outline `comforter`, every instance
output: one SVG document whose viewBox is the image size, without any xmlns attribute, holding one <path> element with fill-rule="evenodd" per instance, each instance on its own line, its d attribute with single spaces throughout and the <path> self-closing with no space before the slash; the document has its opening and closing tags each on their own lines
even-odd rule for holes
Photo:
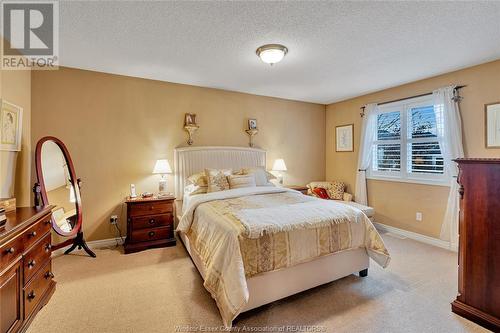
<svg viewBox="0 0 500 333">
<path fill-rule="evenodd" d="M 185 202 L 185 209 L 178 226 L 177 230 L 185 233 L 192 244 L 192 248 L 202 260 L 206 268 L 204 285 L 216 301 L 224 323 L 228 327 L 245 306 L 249 297 L 246 278 L 267 271 L 292 266 L 323 255 L 361 247 L 365 248 L 369 256 L 382 267 L 386 267 L 391 259 L 380 236 L 370 221 L 360 210 L 340 202 L 324 200 L 304 195 L 296 191 L 278 187 L 252 187 L 216 192 L 194 196 Z"/>
</svg>

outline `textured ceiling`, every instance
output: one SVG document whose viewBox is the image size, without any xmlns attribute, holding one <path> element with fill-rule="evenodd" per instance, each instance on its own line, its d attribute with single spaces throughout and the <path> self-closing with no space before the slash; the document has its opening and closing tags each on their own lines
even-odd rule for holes
<svg viewBox="0 0 500 333">
<path fill-rule="evenodd" d="M 332 102 L 500 58 L 500 2 L 238 2 L 60 2 L 60 57 L 62 65 L 72 67 L 160 80 L 326 104 Z M 255 54 L 256 47 L 268 43 L 280 43 L 289 47 L 289 53 L 282 62 L 272 67 L 261 62 Z"/>
</svg>

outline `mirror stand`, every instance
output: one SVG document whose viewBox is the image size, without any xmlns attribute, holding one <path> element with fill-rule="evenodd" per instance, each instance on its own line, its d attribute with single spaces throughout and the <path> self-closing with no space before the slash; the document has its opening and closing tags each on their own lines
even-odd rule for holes
<svg viewBox="0 0 500 333">
<path fill-rule="evenodd" d="M 96 254 L 89 248 L 85 240 L 83 235 L 83 231 L 77 230 L 76 237 L 67 240 L 55 245 L 51 246 L 52 250 L 56 250 L 71 245 L 63 254 L 68 254 L 77 248 L 79 250 L 83 249 L 90 257 L 96 258 Z M 41 188 L 39 183 L 35 183 L 33 187 L 34 197 L 34 206 L 37 208 L 43 207 L 43 203 L 41 197 L 40 190 Z M 79 185 L 79 178 L 78 180 L 78 187 Z"/>
<path fill-rule="evenodd" d="M 90 249 L 85 241 L 82 229 L 83 222 L 82 215 L 81 190 L 81 180 L 76 175 L 71 157 L 68 150 L 62 141 L 54 137 L 48 136 L 39 140 L 36 146 L 35 155 L 35 163 L 37 178 L 37 182 L 33 187 L 35 203 L 36 207 L 47 205 L 52 205 L 52 228 L 58 235 L 69 238 L 58 244 L 52 246 L 53 250 L 69 247 L 64 253 L 68 254 L 77 248 L 82 249 L 90 256 L 94 258 L 97 256 Z"/>
</svg>

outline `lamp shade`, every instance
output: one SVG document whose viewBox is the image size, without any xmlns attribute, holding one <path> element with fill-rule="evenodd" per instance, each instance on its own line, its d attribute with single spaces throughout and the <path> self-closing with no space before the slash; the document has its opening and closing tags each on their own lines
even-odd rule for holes
<svg viewBox="0 0 500 333">
<path fill-rule="evenodd" d="M 273 166 L 272 171 L 287 171 L 286 165 L 284 160 L 282 159 L 276 159 Z"/>
<path fill-rule="evenodd" d="M 153 172 L 153 174 L 168 174 L 172 173 L 172 170 L 169 164 L 168 160 L 164 159 L 159 159 L 158 161 L 157 159 Z"/>
</svg>

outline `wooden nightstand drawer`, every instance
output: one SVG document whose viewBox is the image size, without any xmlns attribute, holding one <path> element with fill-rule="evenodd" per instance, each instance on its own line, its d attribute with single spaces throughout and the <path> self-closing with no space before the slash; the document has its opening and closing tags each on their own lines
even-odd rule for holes
<svg viewBox="0 0 500 333">
<path fill-rule="evenodd" d="M 173 238 L 173 230 L 172 226 L 168 225 L 168 226 L 161 227 L 148 229 L 144 229 L 132 231 L 132 238 L 131 236 L 132 241 L 137 242 L 151 241 L 161 239 L 169 239 Z"/>
<path fill-rule="evenodd" d="M 160 214 L 169 213 L 173 212 L 173 204 L 170 202 L 149 202 L 145 203 L 136 203 L 130 206 L 130 211 L 129 213 L 130 217 L 135 217 L 139 216 L 152 215 Z"/>
<path fill-rule="evenodd" d="M 51 219 L 50 215 L 47 215 L 32 226 L 25 232 L 22 236 L 24 240 L 24 246 L 25 250 L 30 249 L 30 247 L 41 239 L 45 234 L 51 230 Z"/>
<path fill-rule="evenodd" d="M 173 224 L 173 216 L 170 212 L 166 214 L 156 215 L 151 215 L 139 217 L 135 217 L 131 218 L 132 229 L 135 230 L 158 227 L 162 226 L 171 225 Z"/>
</svg>

